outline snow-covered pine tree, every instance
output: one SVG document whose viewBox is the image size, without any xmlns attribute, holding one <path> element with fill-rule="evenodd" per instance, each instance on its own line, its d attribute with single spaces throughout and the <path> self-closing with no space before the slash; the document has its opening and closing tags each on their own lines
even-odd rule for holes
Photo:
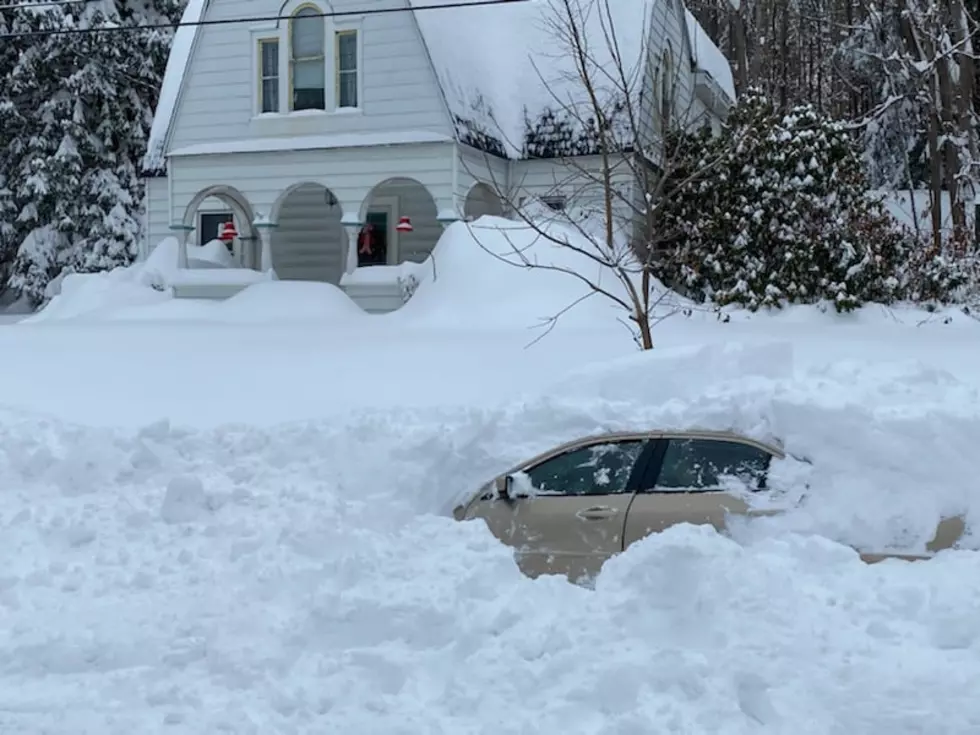
<svg viewBox="0 0 980 735">
<path fill-rule="evenodd" d="M 102 29 L 176 22 L 184 4 L 178 0 L 98 0 L 76 5 L 22 5 L 1 11 L 12 28 L 78 29 L 87 31 L 15 39 L 19 47 L 12 67 L 1 69 L 3 86 L 15 110 L 10 119 L 18 124 L 0 126 L 9 153 L 0 160 L 0 176 L 5 176 L 17 214 L 14 226 L 18 249 L 7 284 L 35 302 L 43 301 L 46 285 L 62 271 L 90 272 L 127 264 L 135 257 L 143 192 L 139 170 L 172 35 L 170 30 L 98 31 Z"/>
<path fill-rule="evenodd" d="M 722 156 L 722 165 L 685 185 L 662 208 L 666 227 L 684 232 L 677 249 L 664 265 L 664 279 L 719 304 L 740 303 L 751 309 L 791 302 L 806 304 L 829 299 L 839 311 L 850 310 L 865 301 L 891 301 L 901 295 L 901 269 L 908 253 L 907 234 L 900 230 L 879 202 L 870 199 L 858 147 L 842 124 L 826 119 L 809 106 L 800 106 L 781 117 L 757 90 L 749 90 L 733 110 L 722 136 L 689 147 L 705 160 Z"/>
</svg>

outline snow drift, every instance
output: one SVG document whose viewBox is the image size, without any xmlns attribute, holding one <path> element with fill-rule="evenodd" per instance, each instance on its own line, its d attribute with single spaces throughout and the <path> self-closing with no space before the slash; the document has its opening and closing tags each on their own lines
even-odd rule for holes
<svg viewBox="0 0 980 735">
<path fill-rule="evenodd" d="M 668 730 L 728 734 L 861 732 L 872 735 L 931 730 L 968 733 L 980 726 L 975 687 L 980 667 L 980 553 L 947 552 L 926 563 L 864 566 L 850 549 L 809 534 L 811 530 L 915 546 L 935 515 L 980 507 L 969 449 L 980 440 L 980 401 L 973 390 L 921 365 L 846 365 L 816 372 L 798 369 L 786 344 L 703 347 L 625 359 L 556 378 L 553 389 L 494 408 L 441 408 L 363 412 L 262 429 L 236 425 L 200 432 L 157 422 L 137 431 L 87 428 L 0 410 L 0 485 L 6 489 L 0 543 L 6 563 L 0 586 L 3 611 L 0 729 L 15 732 L 128 733 L 420 733 L 635 733 Z M 582 432 L 669 423 L 772 433 L 813 460 L 809 498 L 782 528 L 746 533 L 740 543 L 688 526 L 646 540 L 608 564 L 592 592 L 550 577 L 533 581 L 521 577 L 509 553 L 478 523 L 455 523 L 444 514 L 453 496 L 533 451 Z"/>
<path fill-rule="evenodd" d="M 110 318 L 129 308 L 161 304 L 171 300 L 171 295 L 165 288 L 167 281 L 177 270 L 179 243 L 175 237 L 169 237 L 160 242 L 146 261 L 104 272 L 80 274 L 64 274 L 53 281 L 49 290 L 50 301 L 39 312 L 24 320 L 25 323 L 83 318 Z M 198 269 L 231 268 L 236 265 L 233 257 L 221 241 L 214 240 L 202 246 L 188 245 L 188 266 Z"/>
<path fill-rule="evenodd" d="M 182 300 L 174 299 L 168 287 L 175 279 L 219 269 L 241 269 L 224 244 L 215 239 L 203 246 L 188 245 L 188 269 L 180 272 L 177 267 L 179 244 L 177 238 L 167 238 L 156 246 L 146 261 L 103 273 L 66 275 L 60 282 L 60 290 L 42 310 L 23 321 L 29 323 L 84 319 L 89 321 L 140 320 L 171 320 L 260 324 L 281 321 L 349 322 L 365 315 L 339 287 L 327 283 L 260 281 L 248 286 L 230 298 L 220 301 Z"/>
<path fill-rule="evenodd" d="M 593 241 L 573 227 L 560 221 L 532 218 L 533 224 L 485 215 L 472 223 L 458 222 L 448 227 L 432 252 L 433 268 L 420 270 L 421 281 L 416 292 L 401 310 L 390 316 L 406 322 L 430 326 L 505 329 L 547 328 L 555 319 L 560 329 L 588 327 L 617 328 L 617 321 L 626 318 L 627 312 L 610 297 L 596 293 L 583 279 L 591 281 L 619 299 L 627 300 L 627 294 L 613 270 L 590 257 L 558 243 L 567 241 L 582 251 L 597 256 L 603 255 Z M 687 302 L 655 283 L 662 300 L 654 315 L 666 315 Z M 586 226 L 591 222 L 587 219 L 579 225 Z"/>
</svg>

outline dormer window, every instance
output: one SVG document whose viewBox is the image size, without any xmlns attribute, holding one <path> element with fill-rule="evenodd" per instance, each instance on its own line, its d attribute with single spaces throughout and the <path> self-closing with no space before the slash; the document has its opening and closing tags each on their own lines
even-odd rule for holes
<svg viewBox="0 0 980 735">
<path fill-rule="evenodd" d="M 325 79 L 325 27 L 323 18 L 316 8 L 309 6 L 304 6 L 295 13 L 290 21 L 291 109 L 295 111 L 306 110 L 326 110 Z"/>
</svg>

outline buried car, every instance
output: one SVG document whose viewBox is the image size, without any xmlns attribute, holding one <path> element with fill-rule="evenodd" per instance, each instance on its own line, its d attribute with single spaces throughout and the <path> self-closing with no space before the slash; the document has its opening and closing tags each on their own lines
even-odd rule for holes
<svg viewBox="0 0 980 735">
<path fill-rule="evenodd" d="M 485 485 L 453 510 L 456 520 L 483 519 L 497 539 L 512 547 L 521 570 L 527 575 L 562 574 L 574 582 L 596 576 L 606 560 L 644 537 L 680 523 L 710 524 L 723 533 L 730 518 L 779 514 L 783 510 L 752 506 L 752 494 L 768 492 L 770 469 L 788 456 L 780 447 L 731 432 L 691 431 L 612 432 L 567 442 L 517 465 Z M 927 559 L 936 551 L 953 547 L 966 527 L 961 517 L 942 520 L 933 539 L 926 546 L 928 554 L 859 553 L 868 564 L 890 558 L 909 560 Z"/>
</svg>

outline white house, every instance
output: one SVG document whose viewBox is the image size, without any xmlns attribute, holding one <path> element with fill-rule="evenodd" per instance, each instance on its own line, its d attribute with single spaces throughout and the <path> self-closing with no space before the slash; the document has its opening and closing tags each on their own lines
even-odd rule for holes
<svg viewBox="0 0 980 735">
<path fill-rule="evenodd" d="M 505 214 L 511 203 L 533 194 L 557 209 L 574 197 L 588 196 L 589 183 L 580 174 L 598 159 L 572 109 L 584 101 L 584 85 L 575 78 L 573 61 L 557 40 L 549 0 L 430 9 L 435 0 L 190 0 L 169 60 L 144 167 L 147 179 L 146 253 L 163 238 L 175 233 L 194 245 L 213 239 L 221 223 L 233 219 L 240 236 L 234 247 L 243 269 L 274 270 L 279 279 L 317 280 L 343 285 L 354 299 L 373 312 L 398 308 L 402 299 L 396 282 L 377 267 L 426 259 L 447 222 L 489 214 Z M 716 126 L 735 97 L 730 67 L 679 0 L 613 0 L 608 6 L 623 64 L 637 73 L 629 89 L 655 138 L 655 111 L 665 100 Z M 599 77 L 613 65 L 597 7 L 581 21 Z M 195 295 L 227 295 L 234 279 L 225 279 L 225 286 Z M 576 155 L 580 166 L 568 167 L 567 155 Z"/>
</svg>

